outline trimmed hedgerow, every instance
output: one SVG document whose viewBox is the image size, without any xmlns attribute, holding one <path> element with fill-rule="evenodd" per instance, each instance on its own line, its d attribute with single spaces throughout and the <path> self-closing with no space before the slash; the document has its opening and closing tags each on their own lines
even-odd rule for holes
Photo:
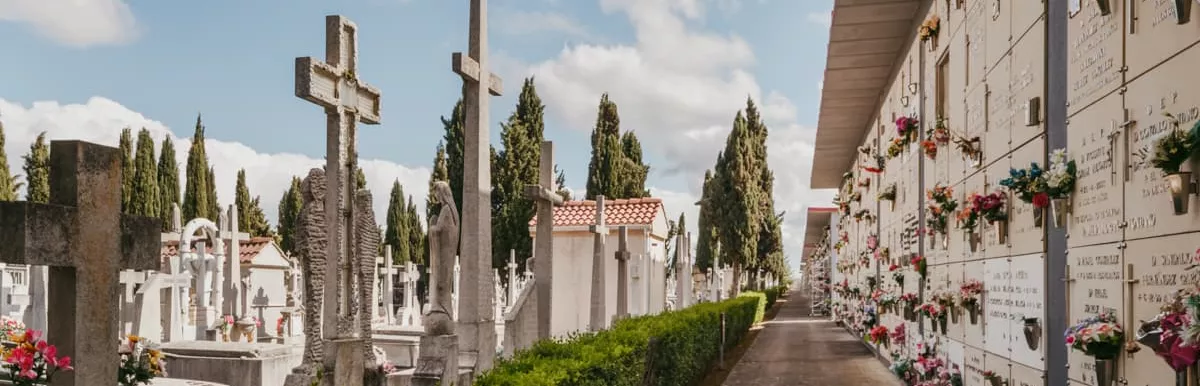
<svg viewBox="0 0 1200 386">
<path fill-rule="evenodd" d="M 720 314 L 726 313 L 726 350 L 736 346 L 752 325 L 761 320 L 761 311 L 766 301 L 765 295 L 743 296 L 716 303 L 702 303 L 682 310 L 621 320 L 608 330 L 574 335 L 565 339 L 540 341 L 528 349 L 517 353 L 511 359 L 499 361 L 494 369 L 482 375 L 475 383 L 480 386 L 641 386 L 645 377 L 652 377 L 654 385 L 681 386 L 694 384 L 707 375 L 710 364 L 718 357 L 720 342 Z"/>
</svg>

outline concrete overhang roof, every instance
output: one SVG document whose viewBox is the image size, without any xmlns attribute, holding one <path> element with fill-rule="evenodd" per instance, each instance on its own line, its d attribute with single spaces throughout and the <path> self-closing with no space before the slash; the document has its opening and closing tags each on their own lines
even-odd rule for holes
<svg viewBox="0 0 1200 386">
<path fill-rule="evenodd" d="M 918 12 L 922 7 L 923 0 L 835 0 L 833 10 L 816 137 L 814 161 L 811 176 L 811 189 L 837 188 L 842 180 L 842 174 L 853 167 L 859 146 L 869 131 L 871 122 L 880 107 L 892 78 L 910 41 L 915 38 Z"/>
<path fill-rule="evenodd" d="M 807 258 L 808 248 L 813 248 L 820 244 L 825 227 L 830 224 L 831 216 L 837 209 L 830 207 L 810 207 L 807 211 L 804 244 Z"/>
</svg>

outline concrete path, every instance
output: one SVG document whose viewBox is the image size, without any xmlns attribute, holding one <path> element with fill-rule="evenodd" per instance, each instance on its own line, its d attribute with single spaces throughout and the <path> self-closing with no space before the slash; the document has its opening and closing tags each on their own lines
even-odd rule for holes
<svg viewBox="0 0 1200 386">
<path fill-rule="evenodd" d="M 826 318 L 809 317 L 810 302 L 801 292 L 793 291 L 788 298 L 781 299 L 782 305 L 775 319 L 768 322 L 744 355 L 736 365 L 724 382 L 724 386 L 889 386 L 901 384 L 882 363 L 876 359 L 864 344 Z"/>
</svg>

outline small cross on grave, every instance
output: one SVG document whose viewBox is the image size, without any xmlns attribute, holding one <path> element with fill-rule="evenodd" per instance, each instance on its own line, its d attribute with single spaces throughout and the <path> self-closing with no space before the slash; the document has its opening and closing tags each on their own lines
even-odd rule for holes
<svg viewBox="0 0 1200 386">
<path fill-rule="evenodd" d="M 595 224 L 589 226 L 589 230 L 594 236 L 592 269 L 591 273 L 590 320 L 589 326 L 591 331 L 598 331 L 604 328 L 606 324 L 606 306 L 607 302 L 606 295 L 606 260 L 605 256 L 606 238 L 609 231 L 605 221 L 605 197 L 601 195 L 596 195 L 596 204 Z"/>
<path fill-rule="evenodd" d="M 515 249 L 510 249 L 510 258 L 507 267 L 508 281 L 506 299 L 507 297 L 506 307 L 511 307 L 515 302 L 517 295 L 517 286 L 518 280 L 517 271 L 518 265 L 516 261 L 516 253 Z"/>
<path fill-rule="evenodd" d="M 156 291 L 164 287 L 169 288 L 170 303 L 168 319 L 168 329 L 164 334 L 167 341 L 178 341 L 184 339 L 183 316 L 185 311 L 181 297 L 191 284 L 192 277 L 183 271 L 180 263 L 181 255 L 170 256 L 170 273 L 156 272 L 152 273 L 146 283 L 139 288 L 135 294 L 136 309 L 138 324 L 134 328 L 134 334 L 139 334 L 141 319 L 143 312 L 145 294 L 150 291 Z"/>
<path fill-rule="evenodd" d="M 110 385 L 117 376 L 118 356 L 112 341 L 118 335 L 118 272 L 123 269 L 150 270 L 158 268 L 160 255 L 159 238 L 162 226 L 158 218 L 124 215 L 120 211 L 121 166 L 119 149 L 79 141 L 52 141 L 50 160 L 50 203 L 0 202 L 0 263 L 49 265 L 48 305 L 48 327 L 47 335 L 58 348 L 61 355 L 77 358 L 75 371 L 56 373 L 52 386 Z"/>
<path fill-rule="evenodd" d="M 382 303 L 384 310 L 383 317 L 386 324 L 390 325 L 394 324 L 395 318 L 395 309 L 394 292 L 395 288 L 394 277 L 400 270 L 394 266 L 391 245 L 385 245 L 385 252 L 382 263 L 384 267 L 379 274 L 382 276 Z"/>
<path fill-rule="evenodd" d="M 538 260 L 533 268 L 535 271 L 534 276 L 537 324 L 537 339 L 546 339 L 550 337 L 550 318 L 552 293 L 553 253 L 553 228 L 554 218 L 553 207 L 563 205 L 563 197 L 555 192 L 553 142 L 544 140 L 541 145 L 539 164 L 539 185 L 525 185 L 524 196 L 536 202 L 537 212 L 534 255 Z M 530 265 L 527 261 L 527 272 Z"/>
<path fill-rule="evenodd" d="M 615 253 L 615 257 L 618 262 L 617 304 L 616 317 L 620 319 L 628 316 L 628 291 L 629 283 L 628 262 L 631 255 L 628 249 L 628 227 L 624 225 L 619 227 L 619 245 L 618 249 Z"/>
<path fill-rule="evenodd" d="M 119 282 L 122 288 L 120 301 L 121 317 L 121 336 L 132 334 L 138 323 L 133 317 L 136 306 L 135 294 L 136 290 L 146 282 L 146 272 L 142 272 L 131 270 L 123 270 L 119 272 Z"/>
<path fill-rule="evenodd" d="M 345 364 L 337 366 L 332 378 L 328 377 L 326 382 L 340 383 L 362 378 L 362 363 L 361 340 L 340 335 L 352 328 L 339 329 L 339 320 L 354 321 L 351 306 L 350 269 L 353 258 L 351 240 L 357 240 L 354 222 L 353 195 L 356 190 L 354 175 L 357 168 L 356 135 L 356 123 L 379 124 L 381 91 L 359 79 L 357 72 L 357 26 L 345 17 L 338 15 L 326 16 L 326 56 L 324 62 L 308 56 L 295 59 L 295 95 L 324 108 L 327 117 L 326 178 L 330 186 L 326 191 L 325 202 L 327 217 L 327 250 L 321 330 L 325 342 L 324 363 L 329 368 L 338 363 L 339 352 L 343 352 Z M 347 267 L 340 273 L 339 266 Z"/>
</svg>

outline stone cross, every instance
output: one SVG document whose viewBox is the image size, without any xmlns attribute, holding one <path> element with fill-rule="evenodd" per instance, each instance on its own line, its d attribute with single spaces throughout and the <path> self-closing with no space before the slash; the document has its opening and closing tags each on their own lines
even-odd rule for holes
<svg viewBox="0 0 1200 386">
<path fill-rule="evenodd" d="M 609 230 L 605 222 L 605 199 L 604 195 L 597 195 L 596 200 L 595 224 L 589 226 L 589 232 L 594 235 L 591 283 L 590 308 L 590 320 L 589 327 L 591 331 L 598 331 L 606 327 L 606 322 L 606 264 L 605 252 L 606 238 Z"/>
<path fill-rule="evenodd" d="M 180 290 L 185 290 L 191 284 L 192 276 L 184 272 L 180 264 L 181 256 L 177 254 L 169 257 L 169 273 L 155 272 L 137 292 L 139 296 L 137 306 L 141 314 L 140 308 L 144 305 L 143 301 L 145 292 L 158 290 L 164 286 L 169 289 L 170 299 L 167 319 L 168 323 L 167 330 L 164 334 L 167 341 L 178 341 L 183 339 L 184 335 L 182 316 L 185 310 L 181 296 L 186 292 Z"/>
<path fill-rule="evenodd" d="M 208 219 L 198 218 L 189 221 L 182 231 L 179 246 L 179 254 L 194 278 L 193 282 L 196 301 L 195 324 L 195 340 L 207 340 L 207 332 L 215 323 L 221 305 L 220 301 L 209 297 L 210 293 L 219 293 L 221 286 L 209 282 L 210 276 L 221 276 L 211 274 L 219 264 L 224 249 L 217 225 Z M 198 231 L 204 231 L 204 238 L 196 240 L 196 251 L 192 250 L 193 239 Z M 212 240 L 214 244 L 212 257 L 208 253 L 207 240 Z"/>
<path fill-rule="evenodd" d="M 452 68 L 463 80 L 464 131 L 465 137 L 462 193 L 461 233 L 462 237 L 460 251 L 464 261 L 465 292 L 462 298 L 463 313 L 458 318 L 461 329 L 459 333 L 462 351 L 475 360 L 474 366 L 468 361 L 465 365 L 474 368 L 477 374 L 491 368 L 494 361 L 493 348 L 497 343 L 491 308 L 495 294 L 490 273 L 492 267 L 491 234 L 491 182 L 489 132 L 489 95 L 499 96 L 502 92 L 501 79 L 490 72 L 488 57 L 487 18 L 487 0 L 470 0 L 468 48 L 467 54 L 457 53 L 452 54 Z"/>
<path fill-rule="evenodd" d="M 615 257 L 618 263 L 617 282 L 617 306 L 616 314 L 617 318 L 624 318 L 629 315 L 628 308 L 628 295 L 629 281 L 628 262 L 630 258 L 630 253 L 628 250 L 628 227 L 623 225 L 619 227 L 619 245 L 618 249 L 615 253 Z"/>
<path fill-rule="evenodd" d="M 132 270 L 123 270 L 119 272 L 119 282 L 122 288 L 120 305 L 121 311 L 121 335 L 127 335 L 132 333 L 138 323 L 135 310 L 137 307 L 135 295 L 138 288 L 146 282 L 146 273 Z"/>
<path fill-rule="evenodd" d="M 384 308 L 384 316 L 386 324 L 390 325 L 394 323 L 395 318 L 394 311 L 394 290 L 395 286 L 394 279 L 397 269 L 394 265 L 392 251 L 390 244 L 385 247 L 384 261 L 382 297 Z"/>
<path fill-rule="evenodd" d="M 537 300 L 536 308 L 537 326 L 537 339 L 550 338 L 553 261 L 553 243 L 554 207 L 563 205 L 563 197 L 556 193 L 554 167 L 554 148 L 552 141 L 543 141 L 540 148 L 539 171 L 539 185 L 525 185 L 524 196 L 535 201 L 537 209 L 536 233 L 534 239 L 534 255 L 539 258 L 534 267 L 534 293 Z"/>
<path fill-rule="evenodd" d="M 675 288 L 676 309 L 681 309 L 686 307 L 684 294 L 686 293 L 686 288 L 684 282 L 692 280 L 687 277 L 690 272 L 686 266 L 686 257 L 684 249 L 686 242 L 684 233 L 676 236 L 675 257 L 675 268 L 674 266 Z"/>
<path fill-rule="evenodd" d="M 416 265 L 409 261 L 405 266 L 405 288 L 404 292 L 405 296 L 403 300 L 403 306 L 407 309 L 415 306 L 417 302 L 416 301 L 415 285 L 419 279 L 419 274 Z"/>
<path fill-rule="evenodd" d="M 53 386 L 96 385 L 111 384 L 117 375 L 118 356 L 112 341 L 118 336 L 118 272 L 123 269 L 150 270 L 158 268 L 160 256 L 159 238 L 162 225 L 158 218 L 124 215 L 120 211 L 121 168 L 119 149 L 78 141 L 52 141 L 50 160 L 50 204 L 23 202 L 0 202 L 0 263 L 49 266 L 48 304 L 57 305 L 48 309 L 47 336 L 53 338 L 60 355 L 76 358 L 75 371 L 56 374 Z"/>
<path fill-rule="evenodd" d="M 352 322 L 355 317 L 351 308 L 353 292 L 351 286 L 355 252 L 351 240 L 356 240 L 354 195 L 356 190 L 354 175 L 357 169 L 356 135 L 357 123 L 376 124 L 380 122 L 380 91 L 359 79 L 357 72 L 357 26 L 345 17 L 338 15 L 328 15 L 326 19 L 325 61 L 310 57 L 301 57 L 295 59 L 295 96 L 323 107 L 327 118 L 327 137 L 325 175 L 328 185 L 324 198 L 326 217 L 327 250 L 322 305 L 322 337 L 325 342 L 339 341 L 350 347 L 358 345 L 347 341 L 343 333 L 352 328 L 338 328 L 341 321 Z M 337 360 L 337 350 L 323 350 L 325 366 L 333 366 Z"/>
<path fill-rule="evenodd" d="M 507 265 L 508 271 L 508 283 L 506 297 L 507 298 L 506 307 L 511 307 L 515 302 L 517 295 L 517 286 L 518 278 L 517 271 L 518 265 L 516 262 L 516 253 L 515 249 L 510 249 L 510 258 Z"/>
</svg>

